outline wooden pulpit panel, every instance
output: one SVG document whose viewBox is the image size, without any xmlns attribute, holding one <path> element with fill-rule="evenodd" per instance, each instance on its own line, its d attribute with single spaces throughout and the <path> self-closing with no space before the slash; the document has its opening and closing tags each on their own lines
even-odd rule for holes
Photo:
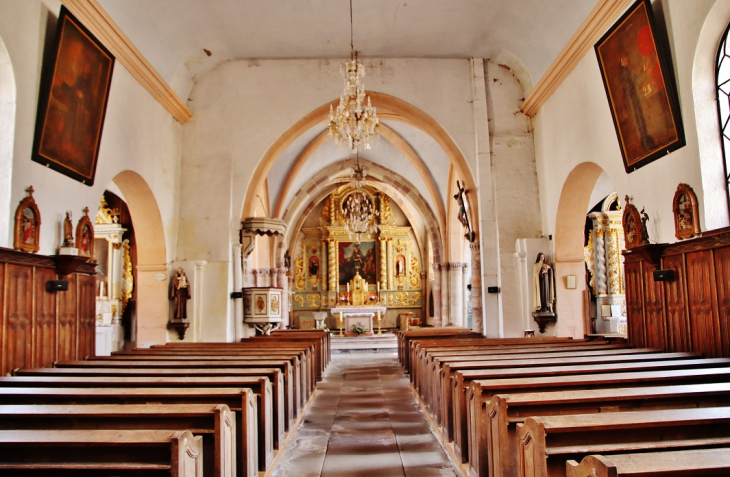
<svg viewBox="0 0 730 477">
<path fill-rule="evenodd" d="M 727 247 L 714 250 L 715 262 L 715 267 L 718 302 L 718 315 L 722 339 L 723 351 L 723 356 L 730 356 L 730 247 Z"/>
<path fill-rule="evenodd" d="M 55 360 L 57 343 L 56 340 L 56 293 L 50 293 L 46 291 L 46 282 L 56 279 L 56 274 L 54 270 L 45 268 L 35 268 L 34 272 L 33 281 L 35 301 L 34 318 L 35 330 L 34 335 L 33 358 L 33 366 L 38 367 L 50 367 Z"/>
<path fill-rule="evenodd" d="M 32 366 L 32 355 L 31 351 L 32 335 L 32 317 L 33 295 L 32 267 L 14 264 L 7 264 L 6 282 L 6 332 L 3 350 L 5 367 L 2 371 L 3 376 L 16 367 Z"/>
<path fill-rule="evenodd" d="M 83 359 L 87 356 L 95 356 L 95 299 L 96 281 L 94 276 L 77 274 L 76 277 L 79 297 L 78 314 L 78 344 L 77 359 Z"/>
<path fill-rule="evenodd" d="M 674 279 L 665 283 L 664 290 L 666 307 L 667 331 L 667 346 L 666 351 L 682 351 L 692 349 L 691 342 L 691 334 L 687 310 L 686 291 L 686 275 L 684 265 L 684 256 L 682 255 L 664 257 L 662 269 L 674 271 Z"/>
<path fill-rule="evenodd" d="M 78 308 L 77 303 L 77 285 L 76 280 L 69 280 L 68 286 L 68 290 L 62 293 L 57 293 L 58 319 L 58 361 L 76 360 L 77 359 L 77 312 Z"/>
<path fill-rule="evenodd" d="M 653 348 L 665 349 L 667 345 L 666 320 L 664 314 L 664 299 L 662 282 L 656 282 L 653 278 L 654 267 L 645 262 L 642 265 L 642 269 L 644 289 L 644 306 L 645 346 Z"/>
<path fill-rule="evenodd" d="M 717 357 L 722 356 L 722 350 L 720 328 L 717 316 L 717 298 L 714 275 L 714 265 L 711 250 L 706 250 L 686 254 L 688 291 L 688 297 L 693 351 L 702 352 L 707 357 Z"/>
<path fill-rule="evenodd" d="M 642 301 L 643 297 L 642 284 L 641 262 L 636 261 L 634 262 L 626 262 L 625 267 L 626 292 L 627 302 L 627 316 L 629 341 L 633 345 L 639 347 L 646 347 L 644 328 L 645 324 L 643 314 L 643 305 Z"/>
</svg>

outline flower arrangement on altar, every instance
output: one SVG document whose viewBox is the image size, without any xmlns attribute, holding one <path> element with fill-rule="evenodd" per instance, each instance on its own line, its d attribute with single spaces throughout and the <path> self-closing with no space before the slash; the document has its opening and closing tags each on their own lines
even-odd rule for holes
<svg viewBox="0 0 730 477">
<path fill-rule="evenodd" d="M 366 332 L 366 330 L 361 324 L 357 323 L 356 323 L 352 325 L 351 330 L 351 331 L 357 335 L 359 335 Z"/>
</svg>

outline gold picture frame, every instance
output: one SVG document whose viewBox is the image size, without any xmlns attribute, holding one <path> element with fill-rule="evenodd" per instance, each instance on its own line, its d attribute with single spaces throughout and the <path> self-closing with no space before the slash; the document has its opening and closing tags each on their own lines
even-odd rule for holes
<svg viewBox="0 0 730 477">
<path fill-rule="evenodd" d="M 32 195 L 34 190 L 31 185 L 26 191 L 29 195 L 20 201 L 15 213 L 14 236 L 14 249 L 34 253 L 38 252 L 40 247 L 39 245 L 41 218 L 39 210 Z"/>
</svg>

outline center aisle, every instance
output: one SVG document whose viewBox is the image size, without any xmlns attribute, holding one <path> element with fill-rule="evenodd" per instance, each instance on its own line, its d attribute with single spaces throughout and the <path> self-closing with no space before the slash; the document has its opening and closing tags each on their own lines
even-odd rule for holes
<svg viewBox="0 0 730 477">
<path fill-rule="evenodd" d="M 381 477 L 414 476 L 455 476 L 451 463 L 430 429 L 429 425 L 411 392 L 409 382 L 393 354 L 373 353 L 351 353 L 332 356 L 332 361 L 302 422 L 287 445 L 270 475 L 278 477 L 326 476 L 374 476 Z"/>
</svg>

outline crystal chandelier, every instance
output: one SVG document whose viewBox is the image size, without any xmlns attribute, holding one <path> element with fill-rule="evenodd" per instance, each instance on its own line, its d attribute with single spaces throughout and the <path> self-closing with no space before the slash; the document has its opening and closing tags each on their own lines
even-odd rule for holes
<svg viewBox="0 0 730 477">
<path fill-rule="evenodd" d="M 356 165 L 352 168 L 353 190 L 345 199 L 342 205 L 344 222 L 344 227 L 351 239 L 359 242 L 362 238 L 372 236 L 378 232 L 378 228 L 376 218 L 379 217 L 379 211 L 375 206 L 371 197 L 365 193 L 362 187 L 366 173 L 366 169 L 359 164 L 359 157 L 358 155 Z"/>
<path fill-rule="evenodd" d="M 340 96 L 340 103 L 335 111 L 330 105 L 329 131 L 335 142 L 341 149 L 353 152 L 370 149 L 377 137 L 377 131 L 379 124 L 376 110 L 372 107 L 369 96 L 367 99 L 367 105 L 362 105 L 365 98 L 365 90 L 362 78 L 366 75 L 363 65 L 359 62 L 357 53 L 354 49 L 352 13 L 352 0 L 350 0 L 351 40 L 351 59 L 341 66 L 341 72 L 345 79 L 344 93 Z"/>
</svg>

